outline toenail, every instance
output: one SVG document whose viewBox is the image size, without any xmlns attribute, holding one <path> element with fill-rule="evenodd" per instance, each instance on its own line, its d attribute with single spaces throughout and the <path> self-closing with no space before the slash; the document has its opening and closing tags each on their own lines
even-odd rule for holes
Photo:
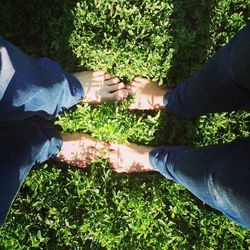
<svg viewBox="0 0 250 250">
<path fill-rule="evenodd" d="M 121 92 L 123 93 L 121 94 L 122 98 L 127 98 L 128 96 L 128 91 L 125 90 Z"/>
<path fill-rule="evenodd" d="M 153 108 L 156 110 L 160 109 L 161 108 L 159 104 L 155 104 L 154 106 L 153 104 Z"/>
<path fill-rule="evenodd" d="M 113 81 L 113 83 L 119 83 L 120 82 L 119 78 L 114 78 Z"/>
</svg>

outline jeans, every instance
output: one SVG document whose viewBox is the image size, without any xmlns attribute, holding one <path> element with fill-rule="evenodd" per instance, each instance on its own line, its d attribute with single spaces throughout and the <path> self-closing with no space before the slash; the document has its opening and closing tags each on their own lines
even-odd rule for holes
<svg viewBox="0 0 250 250">
<path fill-rule="evenodd" d="M 0 228 L 5 220 L 9 209 L 23 182 L 33 165 L 41 163 L 47 160 L 58 153 L 62 145 L 62 140 L 59 133 L 52 125 L 51 120 L 56 117 L 59 113 L 71 107 L 79 102 L 83 96 L 84 92 L 81 84 L 75 77 L 62 70 L 58 64 L 46 58 L 35 60 L 26 55 L 18 49 L 0 37 L 0 153 Z"/>
<path fill-rule="evenodd" d="M 55 118 L 59 113 L 71 107 L 80 101 L 84 94 L 81 84 L 75 77 L 62 70 L 58 64 L 46 58 L 35 60 L 26 55 L 5 40 L 0 37 L 0 168 L 0 226 L 4 223 L 9 209 L 23 181 L 33 166 L 45 161 L 59 152 L 62 142 L 60 135 L 51 123 L 51 119 Z M 218 145 L 201 148 L 169 147 L 162 147 L 154 149 L 150 154 L 151 165 L 166 177 L 183 185 L 199 198 L 211 206 L 219 210 L 240 225 L 250 228 L 249 204 L 250 200 L 250 157 L 248 153 L 250 149 L 250 139 L 241 139 L 225 145 Z M 246 109 L 250 108 L 250 66 L 249 62 L 250 26 L 239 32 L 231 42 L 217 53 L 199 70 L 191 77 L 180 84 L 173 90 L 167 93 L 164 97 L 165 108 L 185 117 L 195 117 L 207 113 Z"/>
<path fill-rule="evenodd" d="M 214 145 L 206 147 L 197 148 L 175 147 L 160 147 L 155 149 L 150 152 L 150 161 L 152 166 L 168 179 L 173 180 L 184 186 L 205 203 L 220 211 L 226 216 L 238 224 L 250 229 L 250 138 L 245 139 L 238 139 L 228 144 Z M 192 76 L 182 82 L 174 89 L 168 92 L 164 97 L 164 102 L 166 109 L 184 117 L 195 117 L 211 113 L 218 112 L 238 110 L 250 110 L 250 24 L 236 34 L 227 46 L 221 49 L 205 64 Z"/>
</svg>

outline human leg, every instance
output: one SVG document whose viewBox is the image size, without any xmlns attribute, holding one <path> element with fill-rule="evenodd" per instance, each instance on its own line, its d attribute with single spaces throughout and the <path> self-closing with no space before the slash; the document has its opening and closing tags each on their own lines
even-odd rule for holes
<svg viewBox="0 0 250 250">
<path fill-rule="evenodd" d="M 220 211 L 226 216 L 238 224 L 250 229 L 250 213 L 249 209 L 250 203 L 250 153 L 250 138 L 246 139 L 236 140 L 230 144 L 214 145 L 208 147 L 198 148 L 164 147 L 154 149 L 150 153 L 150 158 L 151 166 L 157 170 L 168 179 L 171 179 L 184 186 L 200 199 L 204 202 Z"/>
<path fill-rule="evenodd" d="M 6 218 L 9 209 L 20 188 L 22 183 L 32 167 L 32 166 L 43 162 L 58 153 L 62 143 L 61 138 L 56 129 L 52 127 L 52 125 L 44 121 L 39 121 L 39 125 L 35 122 L 30 121 L 30 122 L 12 124 L 9 127 L 6 123 L 3 127 L 1 124 L 0 147 L 0 223 L 0 227 L 2 226 Z"/>
<path fill-rule="evenodd" d="M 249 100 L 250 96 L 250 63 L 249 59 L 250 55 L 250 25 L 248 25 L 237 33 L 227 46 L 221 49 L 205 64 L 192 76 L 181 83 L 175 88 L 164 95 L 164 103 L 169 110 L 184 117 L 195 117 L 209 113 L 250 109 L 250 104 Z"/>
<path fill-rule="evenodd" d="M 51 158 L 55 159 L 57 161 L 81 168 L 84 168 L 94 160 L 101 158 L 107 154 L 108 146 L 106 142 L 98 141 L 90 136 L 78 133 L 68 134 L 70 133 L 59 133 L 55 127 L 50 122 L 43 119 L 33 119 L 23 122 L 19 122 L 8 124 L 1 124 L 0 127 L 0 208 L 0 227 L 2 226 L 7 216 L 9 210 L 23 182 L 33 166 L 37 165 Z"/>
<path fill-rule="evenodd" d="M 150 160 L 152 165 L 167 178 L 172 179 L 183 185 L 203 201 L 215 208 L 237 223 L 250 229 L 250 214 L 249 210 L 250 200 L 250 187 L 249 183 L 250 171 L 249 159 L 250 145 L 250 138 L 235 141 L 229 144 L 221 145 L 213 145 L 208 147 L 200 148 L 167 147 L 157 148 L 150 152 Z M 229 44 L 218 52 L 199 70 L 191 77 L 166 94 L 164 98 L 164 102 L 167 108 L 180 115 L 186 117 L 193 117 L 214 112 L 230 111 L 250 108 L 250 63 L 249 59 L 250 53 L 250 25 L 248 25 L 235 36 Z"/>
<path fill-rule="evenodd" d="M 250 158 L 250 139 L 240 139 L 229 144 L 217 145 L 199 148 L 171 147 L 166 146 L 152 149 L 151 147 L 132 144 L 127 146 L 121 145 L 110 145 L 111 152 L 109 158 L 112 168 L 117 172 L 137 172 L 158 171 L 169 180 L 173 180 L 185 187 L 205 203 L 220 211 L 226 216 L 238 224 L 250 229 L 250 213 L 249 209 L 250 203 L 250 164 L 249 166 Z"/>
<path fill-rule="evenodd" d="M 0 226 L 3 224 L 10 206 L 28 173 L 33 166 L 45 161 L 53 156 L 57 156 L 57 159 L 82 168 L 94 158 L 100 156 L 98 150 L 100 146 L 93 138 L 77 134 L 66 136 L 61 134 L 47 121 L 56 117 L 58 113 L 71 107 L 82 100 L 84 102 L 100 102 L 107 99 L 119 100 L 124 97 L 123 83 L 118 79 L 104 72 L 86 72 L 76 73 L 74 76 L 62 70 L 60 66 L 54 62 L 46 58 L 35 60 L 29 57 L 5 40 L 0 37 L 0 152 Z M 65 150 L 66 145 L 74 146 L 74 152 Z M 72 153 L 74 153 L 74 158 L 72 162 Z"/>
<path fill-rule="evenodd" d="M 0 103 L 0 121 L 17 121 L 26 119 L 32 116 L 40 116 L 46 119 L 52 119 L 59 113 L 69 108 L 78 103 L 83 99 L 84 102 L 100 102 L 106 99 L 110 99 L 119 100 L 126 97 L 127 92 L 124 88 L 124 84 L 118 79 L 104 72 L 86 72 L 76 73 L 75 76 L 66 72 L 55 62 L 47 58 L 42 58 L 37 60 L 33 59 L 25 54 L 17 48 L 2 38 L 0 38 Z"/>
<path fill-rule="evenodd" d="M 216 112 L 230 111 L 244 109 L 250 109 L 249 99 L 250 95 L 250 64 L 249 60 L 250 54 L 250 24 L 236 34 L 236 35 L 225 48 L 220 49 L 215 55 L 194 74 L 189 78 L 183 81 L 173 89 L 164 91 L 164 87 L 159 87 L 158 83 L 155 83 L 144 78 L 135 78 L 131 83 L 126 86 L 131 96 L 135 98 L 135 102 L 129 107 L 132 109 L 156 109 L 166 107 L 166 109 L 184 117 L 195 117 L 206 114 Z"/>
<path fill-rule="evenodd" d="M 162 147 L 151 150 L 144 146 L 145 157 L 149 157 L 151 168 L 163 174 L 167 179 L 174 180 L 183 185 L 204 202 L 217 209 L 237 223 L 245 227 L 250 229 L 250 214 L 249 210 L 250 202 L 250 164 L 249 166 L 250 158 L 249 154 L 250 150 L 250 139 L 242 140 L 223 145 L 217 145 L 201 148 L 169 147 Z M 199 70 L 191 77 L 183 82 L 174 89 L 167 91 L 163 100 L 166 108 L 184 117 L 195 117 L 204 114 L 215 112 L 229 111 L 250 108 L 250 64 L 249 62 L 250 26 L 247 26 L 235 36 L 231 42 L 214 56 Z M 125 159 L 140 159 L 142 154 L 138 154 L 135 150 L 132 155 L 126 155 L 128 151 L 126 149 L 125 154 L 120 150 L 119 159 L 116 153 L 112 153 L 110 160 L 114 169 L 119 172 L 126 172 L 135 171 L 133 165 L 137 165 L 136 171 L 144 171 L 142 160 L 132 164 Z M 150 94 L 143 92 L 143 87 L 137 86 L 143 95 L 147 98 L 155 94 L 152 92 Z M 139 97 L 135 95 L 135 102 L 138 104 Z M 133 84 L 129 89 L 133 89 Z"/>
</svg>

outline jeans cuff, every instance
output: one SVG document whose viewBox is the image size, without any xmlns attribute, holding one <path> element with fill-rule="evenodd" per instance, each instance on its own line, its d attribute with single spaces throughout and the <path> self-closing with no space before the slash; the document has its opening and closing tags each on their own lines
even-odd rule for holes
<svg viewBox="0 0 250 250">
<path fill-rule="evenodd" d="M 194 118 L 200 115 L 198 111 L 194 106 L 192 102 L 187 96 L 187 88 L 189 84 L 188 83 L 189 79 L 183 81 L 174 88 L 169 91 L 164 95 L 163 102 L 165 106 L 165 110 L 170 113 L 173 113 L 180 116 L 184 118 Z"/>
<path fill-rule="evenodd" d="M 152 167 L 153 168 L 162 174 L 165 178 L 176 181 L 176 179 L 172 170 L 176 160 L 179 153 L 185 149 L 184 147 L 160 147 L 153 149 L 149 154 L 149 160 Z"/>
</svg>

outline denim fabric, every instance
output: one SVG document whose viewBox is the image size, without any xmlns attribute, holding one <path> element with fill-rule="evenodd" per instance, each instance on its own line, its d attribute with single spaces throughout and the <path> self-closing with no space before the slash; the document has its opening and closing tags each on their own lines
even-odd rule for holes
<svg viewBox="0 0 250 250">
<path fill-rule="evenodd" d="M 75 77 L 62 70 L 60 66 L 56 63 L 47 58 L 44 58 L 36 60 L 28 56 L 18 49 L 0 37 L 0 65 L 1 69 L 0 74 L 0 121 L 18 121 L 26 119 L 33 116 L 40 116 L 46 119 L 54 119 L 58 113 L 66 109 L 71 107 L 81 100 L 84 93 L 81 85 Z"/>
<path fill-rule="evenodd" d="M 0 225 L 2 225 L 7 215 L 9 209 L 26 176 L 34 165 L 41 163 L 45 161 L 58 152 L 61 147 L 62 142 L 59 133 L 54 129 L 52 125 L 47 122 L 41 121 L 39 123 L 30 121 L 31 122 L 25 122 L 21 125 L 20 123 L 17 128 L 9 133 L 0 137 L 0 193 Z"/>
<path fill-rule="evenodd" d="M 70 74 L 62 70 L 58 64 L 46 58 L 35 60 L 25 54 L 2 38 L 0 38 L 0 153 L 0 227 L 4 223 L 9 209 L 23 181 L 33 166 L 47 160 L 52 156 L 57 154 L 61 148 L 62 142 L 60 135 L 50 122 L 50 120 L 56 117 L 60 112 L 71 107 L 79 102 L 84 94 L 82 86 L 78 80 Z"/>
<path fill-rule="evenodd" d="M 176 88 L 168 92 L 164 97 L 164 103 L 168 109 L 184 117 L 195 117 L 211 113 L 218 112 L 231 111 L 244 109 L 249 111 L 250 107 L 249 97 L 250 95 L 250 64 L 249 60 L 250 52 L 250 25 L 248 25 L 236 34 L 236 35 L 225 48 L 220 49 L 208 62 L 201 67 L 194 75 L 180 83 Z"/>
<path fill-rule="evenodd" d="M 152 150 L 149 157 L 152 166 L 168 179 L 173 180 L 184 186 L 200 199 L 206 203 L 222 212 L 223 214 L 238 224 L 250 229 L 250 138 L 236 140 L 230 144 L 214 145 L 208 147 L 198 148 L 172 147 L 162 147 Z M 226 47 L 220 50 L 203 66 L 192 76 L 178 85 L 176 88 L 168 92 L 164 97 L 164 102 L 167 109 L 176 113 L 184 117 L 193 117 L 214 112 L 230 111 L 243 109 L 250 110 L 250 24 L 236 34 L 236 35 Z"/>
</svg>

